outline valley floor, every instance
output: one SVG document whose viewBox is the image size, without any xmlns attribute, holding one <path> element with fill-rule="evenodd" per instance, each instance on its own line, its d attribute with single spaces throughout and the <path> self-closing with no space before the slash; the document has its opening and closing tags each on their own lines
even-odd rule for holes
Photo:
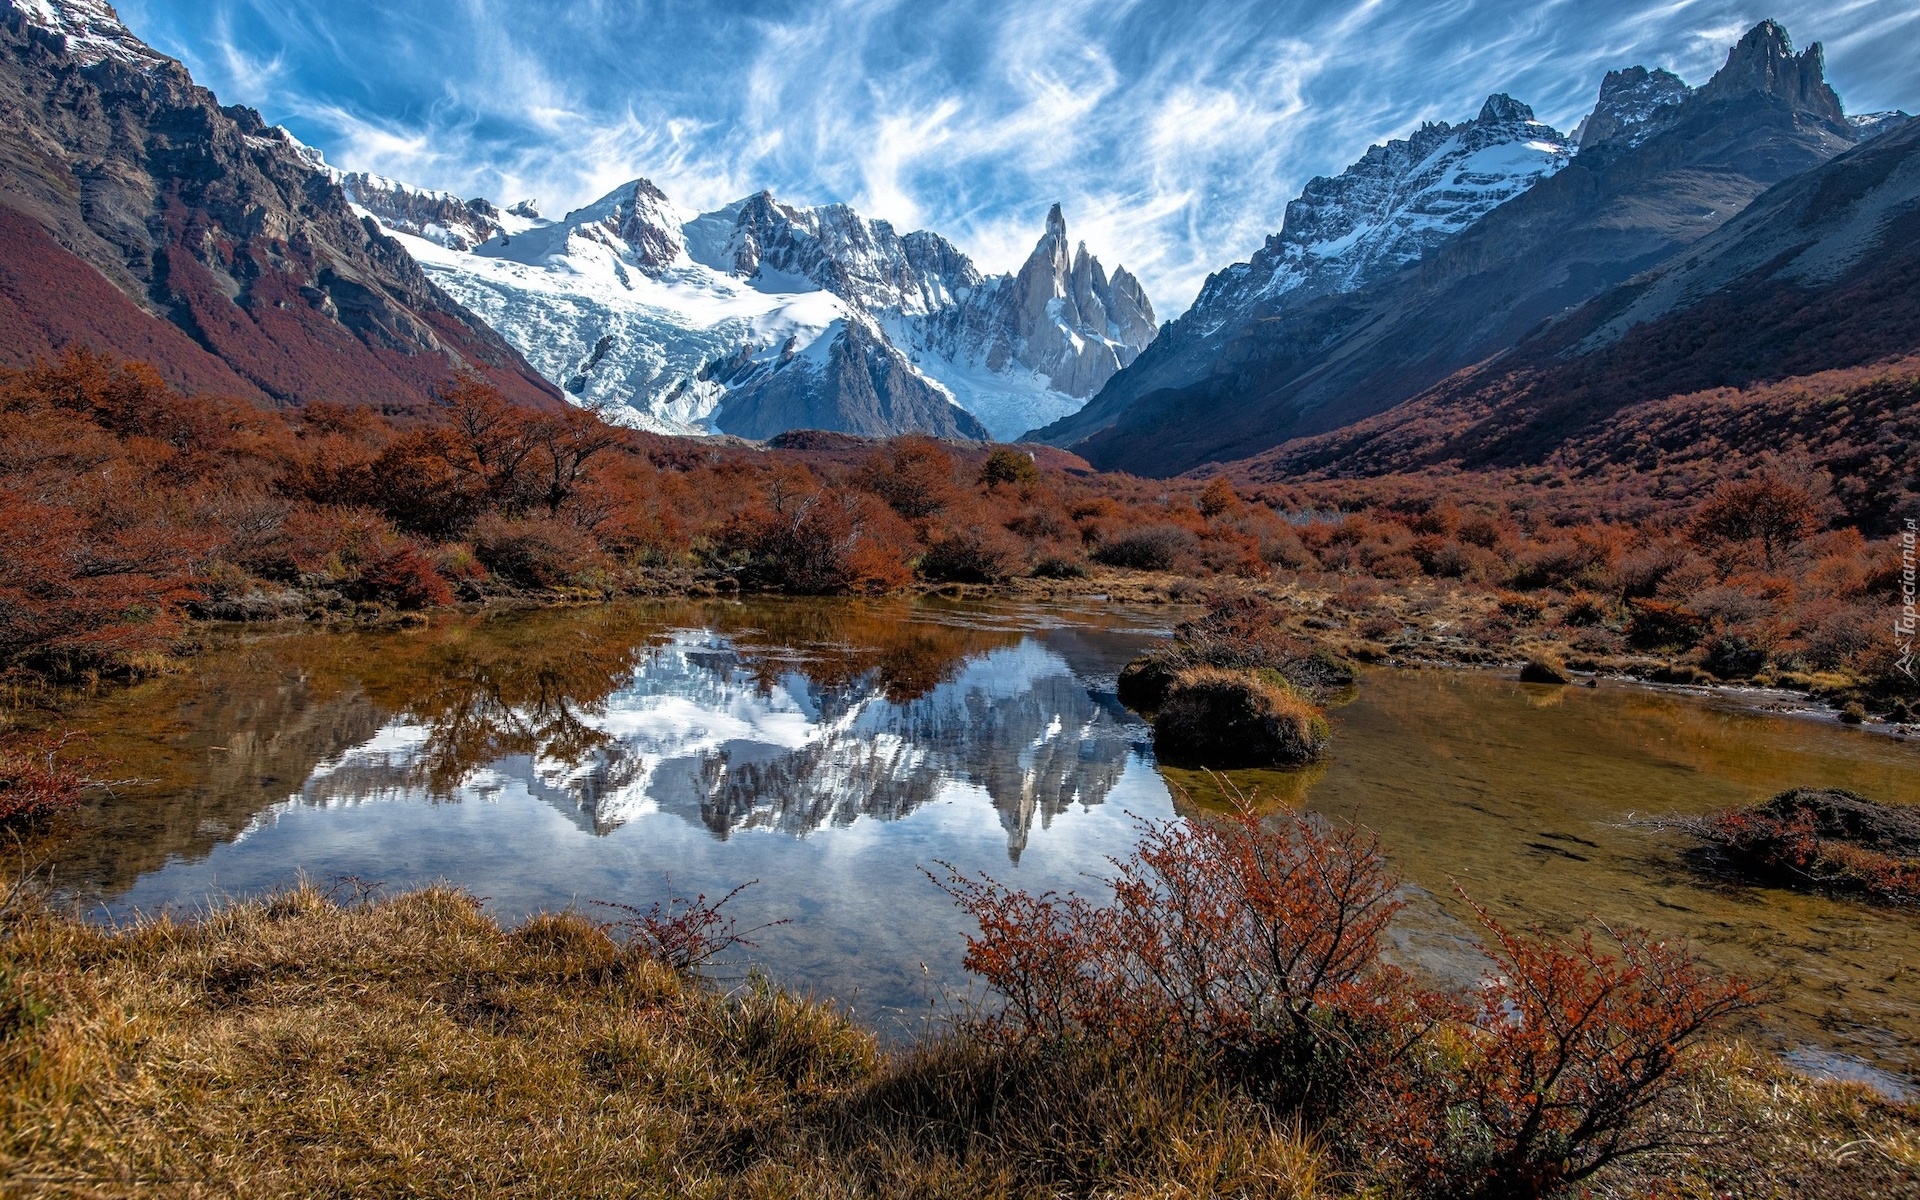
<svg viewBox="0 0 1920 1200">
<path fill-rule="evenodd" d="M 1095 1053 L 1035 1054 L 979 1042 L 962 1026 L 915 1049 L 890 1052 L 826 1004 L 797 998 L 754 976 L 728 990 L 660 966 L 576 913 L 537 917 L 516 929 L 501 928 L 470 897 L 442 888 L 367 900 L 305 888 L 199 915 L 108 930 L 63 913 L 20 888 L 0 908 L 0 1189 L 13 1196 L 227 1195 L 808 1196 L 1383 1196 L 1318 1137 L 1221 1086 L 1155 1064 Z M 1599 1181 L 1595 1196 L 1751 1197 L 1911 1195 L 1920 1185 L 1920 1115 L 1851 1085 L 1811 1082 L 1742 1044 L 1720 1043 L 1675 1103 L 1712 1134 L 1701 1150 L 1640 1161 Z"/>
</svg>

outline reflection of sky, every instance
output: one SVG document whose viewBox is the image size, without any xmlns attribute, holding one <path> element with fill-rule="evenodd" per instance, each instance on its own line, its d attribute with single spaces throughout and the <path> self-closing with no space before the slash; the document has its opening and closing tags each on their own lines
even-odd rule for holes
<svg viewBox="0 0 1920 1200">
<path fill-rule="evenodd" d="M 785 919 L 752 955 L 784 982 L 853 1002 L 863 1011 L 922 1008 L 945 987 L 961 987 L 964 921 L 921 871 L 943 861 L 1036 888 L 1085 887 L 1133 843 L 1133 817 L 1170 814 L 1168 791 L 1141 750 L 1143 727 L 1099 701 L 1070 662 L 1034 638 L 968 660 L 931 693 L 903 703 L 887 701 L 878 678 L 826 690 L 791 672 L 765 688 L 722 638 L 689 631 L 650 654 L 623 689 L 578 717 L 607 738 L 576 763 L 520 754 L 470 768 L 441 803 L 428 800 L 417 769 L 434 729 L 402 719 L 314 770 L 297 794 L 259 815 L 242 838 L 144 877 L 112 905 L 118 911 L 197 901 L 219 891 L 247 893 L 287 882 L 296 869 L 321 882 L 349 874 L 395 888 L 443 878 L 470 888 L 504 917 L 601 899 L 644 903 L 660 896 L 670 872 L 676 893 L 718 895 L 747 879 L 761 880 L 735 902 L 743 925 Z"/>
</svg>

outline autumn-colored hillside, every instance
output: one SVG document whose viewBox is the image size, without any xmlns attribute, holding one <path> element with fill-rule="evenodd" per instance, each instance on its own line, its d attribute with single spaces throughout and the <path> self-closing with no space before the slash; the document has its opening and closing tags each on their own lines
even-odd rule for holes
<svg viewBox="0 0 1920 1200">
<path fill-rule="evenodd" d="M 1511 662 L 1546 644 L 1591 669 L 1794 683 L 1901 713 L 1908 691 L 1883 617 L 1900 569 L 1898 549 L 1871 521 L 1874 505 L 1908 487 L 1898 452 L 1915 384 L 1907 373 L 1836 377 L 1825 387 L 1667 400 L 1567 452 L 1582 461 L 1503 472 L 1441 472 L 1284 484 L 1217 479 L 1168 483 L 1091 472 L 1069 455 L 932 442 L 790 438 L 773 447 L 657 437 L 607 425 L 586 411 L 529 411 L 471 378 L 450 381 L 430 410 L 394 415 L 324 403 L 283 411 L 174 391 L 151 367 L 80 353 L 0 378 L 0 536 L 14 552 L 0 559 L 0 667 L 44 676 L 137 671 L 174 649 L 191 619 L 356 618 L 452 603 L 767 589 L 829 594 L 956 586 L 1193 596 L 1222 585 L 1288 594 L 1300 629 L 1362 654 Z"/>
</svg>

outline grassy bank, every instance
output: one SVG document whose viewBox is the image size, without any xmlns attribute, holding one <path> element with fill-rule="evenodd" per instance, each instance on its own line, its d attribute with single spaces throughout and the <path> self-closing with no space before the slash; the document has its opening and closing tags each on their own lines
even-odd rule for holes
<svg viewBox="0 0 1920 1200">
<path fill-rule="evenodd" d="M 1082 1048 L 1041 1053 L 956 1033 L 915 1051 L 891 1054 L 829 1008 L 758 982 L 726 992 L 668 969 L 579 915 L 544 916 L 506 930 L 460 893 L 435 888 L 367 903 L 341 904 L 310 886 L 181 922 L 158 920 L 111 932 L 16 896 L 0 944 L 0 1173 L 9 1196 L 105 1195 L 1284 1196 L 1378 1195 L 1360 1164 L 1333 1152 L 1324 1133 L 1274 1116 L 1224 1084 L 1155 1059 Z M 1598 1181 L 1601 1195 L 1890 1197 L 1920 1186 L 1920 1120 L 1853 1087 L 1807 1081 L 1751 1049 L 1719 1045 L 1674 1103 L 1716 1134 L 1711 1145 L 1681 1157 L 1645 1158 Z"/>
</svg>

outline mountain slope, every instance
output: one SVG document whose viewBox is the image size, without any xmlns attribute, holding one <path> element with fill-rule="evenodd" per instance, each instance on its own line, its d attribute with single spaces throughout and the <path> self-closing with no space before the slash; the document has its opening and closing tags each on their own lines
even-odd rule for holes
<svg viewBox="0 0 1920 1200">
<path fill-rule="evenodd" d="M 123 353 L 150 346 L 176 380 L 282 404 L 324 400 L 402 408 L 424 403 L 453 370 L 480 370 L 518 402 L 552 405 L 558 396 L 494 331 L 435 287 L 399 246 L 353 215 L 339 189 L 315 174 L 291 144 L 247 108 L 223 107 L 178 64 L 139 42 L 105 4 L 92 0 L 0 0 L 0 206 L 11 211 L 3 271 L 16 282 L 10 301 L 28 331 L 6 351 L 15 360 L 83 339 Z M 24 285 L 46 268 L 27 220 L 65 253 L 99 274 L 127 303 L 101 305 L 90 281 L 68 292 Z M 158 320 L 174 334 L 147 327 Z"/>
<path fill-rule="evenodd" d="M 1770 190 L 1675 263 L 1624 284 L 1570 314 L 1487 366 L 1455 377 L 1387 413 L 1338 432 L 1295 443 L 1248 464 L 1258 476 L 1349 475 L 1543 463 L 1579 445 L 1582 454 L 1561 464 L 1576 473 L 1640 454 L 1666 459 L 1685 450 L 1650 426 L 1635 433 L 1632 406 L 1688 395 L 1694 422 L 1711 421 L 1710 393 L 1920 354 L 1920 122 L 1909 123 Z M 1761 424 L 1732 442 L 1716 437 L 1704 443 L 1722 453 L 1780 449 Z M 1839 437 L 1848 413 L 1822 413 L 1829 437 Z M 1822 441 L 1818 429 L 1802 438 Z"/>
<path fill-rule="evenodd" d="M 648 180 L 635 180 L 557 222 L 325 167 L 363 211 L 401 241 L 433 278 L 483 316 L 569 396 L 630 424 L 663 432 L 723 432 L 760 437 L 803 426 L 870 435 L 915 431 L 962 438 L 1008 437 L 1077 407 L 1151 340 L 1157 329 L 1145 291 L 1122 269 L 1108 275 L 1083 245 L 1071 252 L 1057 207 L 1026 266 L 1011 276 L 983 276 L 959 248 L 931 231 L 898 232 L 843 205 L 795 208 L 764 192 L 688 220 Z"/>
<path fill-rule="evenodd" d="M 1453 373 L 1513 345 L 1541 322 L 1675 256 L 1743 209 L 1767 187 L 1829 159 L 1852 145 L 1856 136 L 1823 78 L 1819 46 L 1796 55 L 1783 28 L 1766 21 L 1743 38 L 1712 82 L 1679 102 L 1648 136 L 1607 139 L 1585 149 L 1571 164 L 1492 210 L 1408 269 L 1357 291 L 1278 307 L 1220 338 L 1200 377 L 1170 384 L 1132 378 L 1139 366 L 1117 376 L 1086 410 L 1111 424 L 1071 445 L 1098 466 L 1155 474 L 1173 473 L 1205 462 L 1246 457 L 1295 437 L 1333 430 L 1394 406 Z"/>
<path fill-rule="evenodd" d="M 1475 120 L 1459 125 L 1427 124 L 1406 139 L 1375 146 L 1337 178 L 1316 178 L 1286 207 L 1283 225 L 1248 262 L 1235 264 L 1209 277 L 1190 310 L 1168 326 L 1139 359 L 1083 410 L 1037 432 L 1039 439 L 1065 446 L 1109 427 L 1134 401 L 1156 390 L 1188 385 L 1210 375 L 1225 346 L 1240 332 L 1273 312 L 1322 297 L 1358 291 L 1413 264 L 1496 207 L 1567 166 L 1572 145 L 1509 96 L 1490 96 Z"/>
</svg>

